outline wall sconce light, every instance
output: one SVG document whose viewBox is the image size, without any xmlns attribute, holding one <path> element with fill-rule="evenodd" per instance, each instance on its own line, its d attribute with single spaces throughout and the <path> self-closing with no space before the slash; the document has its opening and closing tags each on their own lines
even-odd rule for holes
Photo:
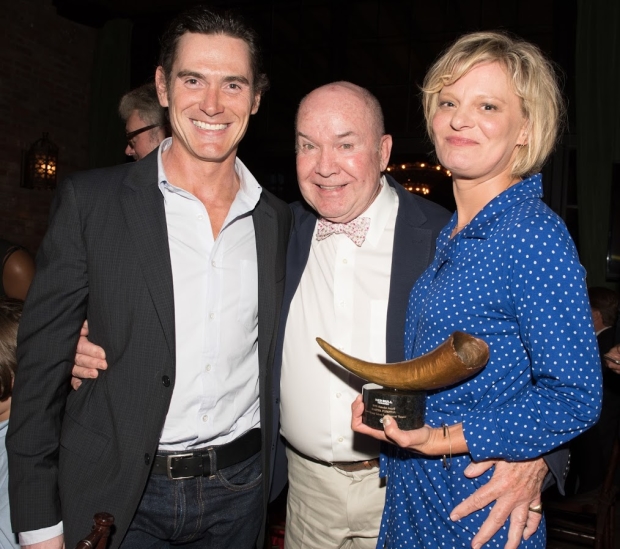
<svg viewBox="0 0 620 549">
<path fill-rule="evenodd" d="M 56 189 L 57 179 L 58 147 L 48 139 L 48 132 L 44 132 L 42 137 L 32 144 L 29 150 L 22 153 L 22 174 L 21 187 L 32 189 Z"/>
</svg>

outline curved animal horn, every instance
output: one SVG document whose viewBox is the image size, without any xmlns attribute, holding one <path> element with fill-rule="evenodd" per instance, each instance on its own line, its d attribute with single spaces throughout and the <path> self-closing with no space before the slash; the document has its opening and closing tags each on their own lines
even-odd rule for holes
<svg viewBox="0 0 620 549">
<path fill-rule="evenodd" d="M 458 383 L 482 369 L 489 359 L 488 345 L 482 340 L 456 330 L 441 344 L 433 350 L 417 358 L 403 362 L 388 364 L 375 364 L 352 357 L 338 350 L 320 338 L 316 339 L 321 348 L 334 360 L 349 371 L 366 380 L 389 388 L 407 390 L 432 390 Z"/>
</svg>

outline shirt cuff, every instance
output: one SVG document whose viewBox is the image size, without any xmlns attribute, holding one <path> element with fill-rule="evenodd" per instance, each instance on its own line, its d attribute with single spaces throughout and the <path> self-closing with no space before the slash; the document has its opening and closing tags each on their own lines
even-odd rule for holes
<svg viewBox="0 0 620 549">
<path fill-rule="evenodd" d="M 483 414 L 473 414 L 462 421 L 462 428 L 469 452 L 473 460 L 477 462 L 489 459 L 495 459 L 512 460 L 513 456 L 507 455 L 505 445 L 499 432 L 495 412 L 491 410 Z"/>
<path fill-rule="evenodd" d="M 22 532 L 18 533 L 19 542 L 21 546 L 31 545 L 37 543 L 49 540 L 64 533 L 63 523 L 62 521 L 53 526 L 47 527 L 32 531 Z"/>
</svg>

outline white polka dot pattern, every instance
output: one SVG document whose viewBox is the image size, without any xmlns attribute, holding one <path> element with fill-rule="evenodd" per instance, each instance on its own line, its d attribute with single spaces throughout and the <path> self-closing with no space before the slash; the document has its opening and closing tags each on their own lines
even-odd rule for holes
<svg viewBox="0 0 620 549">
<path fill-rule="evenodd" d="M 597 421 L 601 400 L 601 369 L 585 283 L 585 273 L 564 223 L 540 200 L 542 193 L 540 173 L 513 186 L 490 202 L 453 240 L 449 237 L 456 223 L 456 214 L 438 237 L 435 259 L 411 291 L 405 333 L 405 356 L 410 359 L 432 350 L 457 329 L 484 339 L 490 347 L 490 361 L 482 371 L 465 383 L 428 394 L 426 422 L 434 427 L 462 422 L 471 456 L 454 457 L 451 469 L 447 472 L 438 458 L 427 459 L 392 446 L 382 456 L 382 473 L 388 477 L 387 496 L 378 548 L 466 548 L 488 514 L 489 508 L 453 523 L 449 518 L 449 511 L 491 478 L 492 470 L 478 479 L 467 480 L 462 472 L 471 460 L 495 459 L 520 460 L 536 457 L 571 439 Z M 544 523 L 535 535 L 519 547 L 545 547 Z M 485 547 L 505 547 L 507 532 L 506 524 Z"/>
</svg>

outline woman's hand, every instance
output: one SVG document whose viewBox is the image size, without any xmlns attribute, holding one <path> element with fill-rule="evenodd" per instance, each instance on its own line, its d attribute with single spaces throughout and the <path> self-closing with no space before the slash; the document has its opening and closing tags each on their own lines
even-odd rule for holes
<svg viewBox="0 0 620 549">
<path fill-rule="evenodd" d="M 396 420 L 388 415 L 383 418 L 384 431 L 369 427 L 362 423 L 362 417 L 364 405 L 360 394 L 352 404 L 352 421 L 351 426 L 354 431 L 368 435 L 379 440 L 390 442 L 406 449 L 430 456 L 449 455 L 468 452 L 467 446 L 463 434 L 461 424 L 453 425 L 445 428 L 445 437 L 443 428 L 433 428 L 427 425 L 417 429 L 404 431 L 399 429 Z"/>
</svg>

